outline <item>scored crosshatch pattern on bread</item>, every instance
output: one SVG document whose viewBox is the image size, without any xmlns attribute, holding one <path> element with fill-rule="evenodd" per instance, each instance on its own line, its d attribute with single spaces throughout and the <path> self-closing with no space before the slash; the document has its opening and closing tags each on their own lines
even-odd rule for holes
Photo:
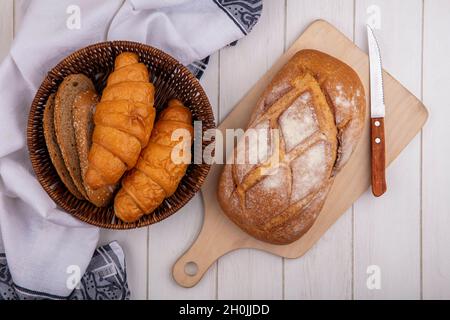
<svg viewBox="0 0 450 320">
<path fill-rule="evenodd" d="M 270 134 L 268 153 L 262 155 L 263 161 L 253 165 L 236 162 L 226 165 L 219 183 L 218 194 L 219 201 L 226 214 L 238 225 L 248 233 L 261 240 L 277 244 L 291 243 L 301 237 L 312 225 L 323 206 L 325 198 L 333 182 L 334 175 L 344 166 L 356 146 L 363 127 L 366 107 L 363 87 L 358 76 L 351 68 L 340 61 L 326 54 L 312 50 L 304 50 L 297 53 L 275 77 L 264 93 L 251 118 L 248 128 L 268 128 L 279 133 L 279 139 Z M 255 152 L 254 147 L 241 142 L 234 154 Z"/>
</svg>

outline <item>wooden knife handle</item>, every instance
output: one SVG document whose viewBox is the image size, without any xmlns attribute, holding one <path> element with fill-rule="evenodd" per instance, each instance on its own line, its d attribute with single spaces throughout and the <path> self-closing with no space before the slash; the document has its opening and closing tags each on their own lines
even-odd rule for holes
<svg viewBox="0 0 450 320">
<path fill-rule="evenodd" d="M 382 195 L 386 192 L 387 188 L 385 176 L 385 139 L 384 122 L 384 118 L 371 118 L 371 157 L 372 179 L 372 191 L 374 196 L 378 197 Z"/>
</svg>

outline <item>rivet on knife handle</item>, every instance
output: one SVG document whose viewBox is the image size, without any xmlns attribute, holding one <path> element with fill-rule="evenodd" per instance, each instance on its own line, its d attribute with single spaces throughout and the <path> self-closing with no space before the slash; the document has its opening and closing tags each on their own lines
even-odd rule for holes
<svg viewBox="0 0 450 320">
<path fill-rule="evenodd" d="M 378 197 L 384 194 L 387 188 L 386 184 L 385 171 L 385 145 L 384 122 L 384 118 L 371 118 L 371 149 L 372 181 L 372 191 L 375 196 Z"/>
</svg>

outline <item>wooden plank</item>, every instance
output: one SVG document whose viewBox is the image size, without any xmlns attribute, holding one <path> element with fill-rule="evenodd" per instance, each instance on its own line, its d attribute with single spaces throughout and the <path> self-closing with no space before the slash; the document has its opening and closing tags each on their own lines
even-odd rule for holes
<svg viewBox="0 0 450 320">
<path fill-rule="evenodd" d="M 430 122 L 425 126 L 423 136 L 423 278 L 423 299 L 450 299 L 450 199 L 448 194 L 450 187 L 450 171 L 448 167 L 450 160 L 450 150 L 448 146 L 448 138 L 450 134 L 450 128 L 448 121 L 450 110 L 448 103 L 448 92 L 450 80 L 450 64 L 447 59 L 450 51 L 450 38 L 448 34 L 450 27 L 449 15 L 450 11 L 450 2 L 445 0 L 438 0 L 430 1 L 426 0 L 424 10 L 424 56 L 423 97 L 430 110 Z"/>
<path fill-rule="evenodd" d="M 202 220 L 203 205 L 202 200 L 200 195 L 196 195 L 190 202 L 173 216 L 161 222 L 150 227 L 149 246 L 149 256 L 148 260 L 149 268 L 149 289 L 148 298 L 151 299 L 214 299 L 216 296 L 216 271 L 214 267 L 209 270 L 205 276 L 204 281 L 194 288 L 190 289 L 183 288 L 174 282 L 172 276 L 172 267 L 177 257 L 185 251 L 195 238 L 200 228 Z"/>
<path fill-rule="evenodd" d="M 2 0 L 0 3 L 0 63 L 5 58 L 9 51 L 13 38 L 13 29 L 14 23 L 13 19 L 14 15 L 13 0 Z"/>
<path fill-rule="evenodd" d="M 118 231 L 102 229 L 100 233 L 100 238 L 99 245 L 107 244 L 112 241 L 117 241 L 123 249 L 125 256 L 126 263 L 128 284 L 131 292 L 131 299 L 137 299 L 141 300 L 147 298 L 147 256 L 148 248 L 147 243 L 148 227 L 143 228 L 123 231 Z"/>
<path fill-rule="evenodd" d="M 220 54 L 220 119 L 223 120 L 228 113 L 252 86 L 272 65 L 277 58 L 282 54 L 284 47 L 284 23 L 285 5 L 284 1 L 264 1 L 264 8 L 262 16 L 252 32 L 235 46 L 223 49 Z M 282 299 L 282 259 L 271 255 L 253 250 L 244 249 L 231 253 L 218 261 L 218 299 Z"/>
<path fill-rule="evenodd" d="M 355 225 L 354 246 L 355 260 L 354 277 L 355 299 L 415 299 L 420 298 L 420 179 L 421 156 L 420 135 L 418 135 L 406 148 L 387 171 L 388 189 L 385 195 L 375 199 L 370 189 L 354 204 L 354 221 Z M 383 66 L 415 95 L 419 97 L 421 93 L 422 7 L 422 0 L 400 0 L 396 1 L 382 0 L 364 0 L 356 2 L 355 30 L 356 44 L 367 51 L 367 38 L 366 23 L 374 19 L 380 22 L 380 30 L 374 30 L 382 52 Z M 378 266 L 381 273 L 381 289 L 366 284 L 369 275 L 366 271 L 370 265 Z"/>
<path fill-rule="evenodd" d="M 361 195 L 370 187 L 370 146 L 369 113 L 366 112 L 366 124 L 357 147 L 348 163 L 336 177 L 320 214 L 311 229 L 298 240 L 288 245 L 280 246 L 259 241 L 249 236 L 231 222 L 222 212 L 217 200 L 216 189 L 222 166 L 218 165 L 213 166 L 202 188 L 205 206 L 205 214 L 204 225 L 199 236 L 191 247 L 175 264 L 173 274 L 177 282 L 187 288 L 196 284 L 210 265 L 225 253 L 241 248 L 254 248 L 273 253 L 288 258 L 296 258 L 305 254 Z M 369 63 L 367 54 L 356 46 L 344 34 L 325 21 L 315 21 L 258 82 L 220 124 L 219 128 L 223 133 L 226 128 L 244 128 L 257 101 L 275 73 L 299 50 L 309 48 L 325 52 L 348 64 L 358 73 L 367 93 L 369 84 Z M 417 136 L 427 119 L 428 113 L 422 102 L 413 95 L 388 73 L 384 71 L 385 96 L 387 108 L 385 125 L 387 149 L 386 156 L 387 164 L 391 164 L 408 144 Z M 197 274 L 185 274 L 184 265 L 189 261 L 195 261 L 199 266 Z"/>
<path fill-rule="evenodd" d="M 172 267 L 177 257 L 186 250 L 196 237 L 200 229 L 203 219 L 203 202 L 200 194 L 197 194 L 189 203 L 172 217 L 162 222 L 150 227 L 149 246 L 149 299 L 214 299 L 216 296 L 216 268 L 212 267 L 205 276 L 204 281 L 196 287 L 189 290 L 181 287 L 174 282 L 172 276 Z M 219 54 L 217 53 L 210 57 L 209 65 L 201 81 L 201 83 L 210 100 L 216 119 L 218 115 L 219 71 Z"/>
<path fill-rule="evenodd" d="M 295 260 L 285 259 L 285 277 L 285 299 L 352 299 L 352 211 L 350 208 L 326 233 L 322 239 L 303 257 Z M 312 0 L 304 1 L 288 0 L 287 5 L 286 38 L 289 45 L 299 36 L 310 23 L 317 19 L 324 19 L 333 24 L 351 39 L 353 38 L 353 0 L 337 0 L 318 1 Z M 330 268 L 330 261 L 334 262 Z"/>
</svg>

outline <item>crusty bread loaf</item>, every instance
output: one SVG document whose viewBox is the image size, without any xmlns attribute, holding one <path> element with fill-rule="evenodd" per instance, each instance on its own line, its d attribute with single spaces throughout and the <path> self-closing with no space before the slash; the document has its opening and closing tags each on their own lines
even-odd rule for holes
<svg viewBox="0 0 450 320">
<path fill-rule="evenodd" d="M 264 155 L 259 152 L 259 161 L 250 163 L 249 155 L 256 150 L 247 143 L 239 143 L 233 154 L 234 161 L 240 152 L 246 155 L 246 163 L 225 164 L 219 183 L 218 199 L 222 208 L 229 218 L 245 231 L 258 239 L 275 244 L 287 244 L 299 239 L 313 224 L 322 208 L 336 173 L 346 164 L 357 144 L 363 130 L 366 108 L 364 88 L 357 74 L 346 64 L 326 54 L 313 50 L 304 50 L 297 53 L 279 72 L 265 90 L 252 115 L 248 129 L 279 129 L 279 139 L 274 135 L 269 135 L 267 148 Z"/>
<path fill-rule="evenodd" d="M 43 124 L 44 135 L 46 143 L 47 148 L 52 162 L 60 178 L 69 191 L 76 197 L 79 199 L 83 199 L 83 195 L 79 192 L 72 179 L 67 169 L 65 164 L 58 144 L 54 127 L 54 104 L 55 96 L 53 93 L 48 99 L 44 109 Z"/>
<path fill-rule="evenodd" d="M 92 144 L 88 158 L 88 169 L 85 175 L 85 180 L 91 189 L 96 189 L 115 184 L 119 181 L 124 173 L 134 167 L 143 148 L 147 145 L 152 129 L 156 112 L 153 106 L 154 100 L 154 87 L 149 81 L 149 74 L 145 65 L 139 62 L 138 56 L 133 53 L 125 52 L 116 57 L 114 71 L 109 75 L 107 85 L 102 94 L 101 101 L 97 106 L 94 117 L 95 126 L 92 139 Z"/>
<path fill-rule="evenodd" d="M 152 213 L 162 202 L 166 198 L 171 196 L 176 190 L 180 181 L 185 174 L 189 161 L 184 161 L 180 163 L 173 161 L 172 156 L 175 146 L 179 145 L 183 141 L 185 144 L 183 150 L 190 150 L 193 135 L 192 118 L 190 110 L 183 105 L 179 100 L 174 99 L 169 101 L 168 107 L 162 111 L 153 129 L 148 145 L 142 152 L 137 163 L 135 168 L 126 175 L 122 181 L 122 187 L 115 197 L 114 206 L 116 216 L 126 222 L 132 222 L 138 220 L 142 215 Z M 184 140 L 180 142 L 172 137 L 175 131 L 182 129 L 186 135 Z M 190 161 L 190 154 L 185 156 L 189 156 Z"/>
<path fill-rule="evenodd" d="M 84 176 L 87 170 L 88 164 L 88 155 L 90 147 L 92 143 L 92 135 L 94 127 L 93 118 L 94 109 L 100 99 L 92 89 L 79 94 L 75 99 L 72 112 L 73 118 L 73 125 L 75 133 L 76 143 L 84 187 L 89 201 L 98 207 L 106 206 L 112 198 L 114 190 L 116 186 L 105 186 L 96 190 L 94 190 L 87 185 L 84 180 Z"/>
<path fill-rule="evenodd" d="M 55 129 L 57 139 L 65 165 L 78 191 L 82 194 L 84 198 L 89 199 L 83 185 L 82 177 L 78 154 L 76 146 L 76 142 L 73 124 L 73 118 L 72 113 L 74 101 L 79 93 L 89 90 L 95 90 L 93 83 L 88 77 L 82 74 L 74 74 L 65 78 L 59 87 L 55 99 L 54 119 Z"/>
</svg>

